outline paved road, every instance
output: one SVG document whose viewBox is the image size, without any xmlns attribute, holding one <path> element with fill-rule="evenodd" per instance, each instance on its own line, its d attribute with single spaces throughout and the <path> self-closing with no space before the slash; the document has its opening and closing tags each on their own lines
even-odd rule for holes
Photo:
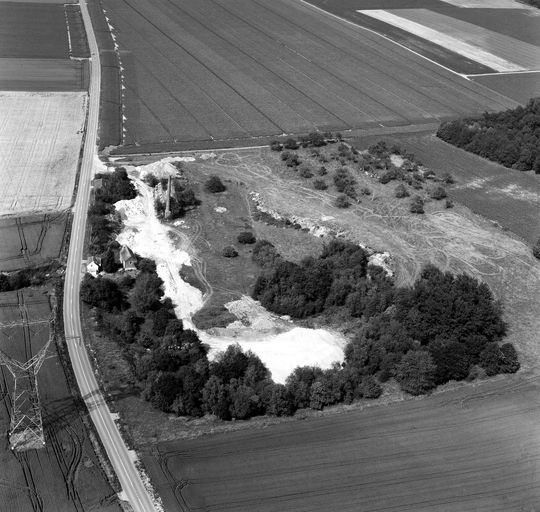
<svg viewBox="0 0 540 512">
<path fill-rule="evenodd" d="M 96 41 L 86 3 L 81 2 L 81 9 L 87 33 L 91 55 L 91 77 L 89 93 L 89 107 L 85 141 L 71 236 L 65 282 L 64 299 L 64 318 L 65 332 L 72 365 L 82 397 L 87 405 L 91 417 L 122 487 L 124 496 L 130 503 L 135 512 L 146 512 L 155 510 L 153 502 L 146 490 L 124 442 L 105 402 L 93 373 L 92 367 L 82 339 L 79 299 L 84 238 L 96 146 L 99 110 L 100 76 L 100 60 Z"/>
</svg>

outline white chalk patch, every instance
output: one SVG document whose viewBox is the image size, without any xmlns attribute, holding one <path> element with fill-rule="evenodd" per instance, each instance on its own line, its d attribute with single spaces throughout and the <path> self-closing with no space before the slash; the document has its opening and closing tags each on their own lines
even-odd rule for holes
<svg viewBox="0 0 540 512">
<path fill-rule="evenodd" d="M 480 9 L 484 8 L 489 9 L 533 9 L 532 7 L 516 1 L 514 0 L 440 0 L 443 2 L 462 8 L 471 8 Z"/>
<path fill-rule="evenodd" d="M 452 36 L 443 33 L 384 10 L 358 10 L 357 12 L 384 22 L 413 34 L 452 51 L 467 58 L 501 72 L 522 71 L 526 68 L 497 56 L 477 46 L 465 42 Z"/>
<path fill-rule="evenodd" d="M 390 160 L 393 166 L 394 165 L 396 167 L 401 168 L 404 163 L 404 158 L 400 155 L 395 154 L 391 154 L 390 156 Z"/>
<path fill-rule="evenodd" d="M 223 213 L 227 212 L 227 208 L 223 207 L 219 207 L 219 206 L 215 208 L 215 211 L 218 213 Z"/>
<path fill-rule="evenodd" d="M 297 366 L 317 366 L 324 370 L 330 368 L 334 362 L 342 362 L 344 358 L 344 348 L 347 342 L 341 334 L 321 329 L 310 329 L 297 327 L 280 334 L 262 334 L 255 331 L 247 338 L 224 337 L 212 336 L 204 332 L 199 333 L 202 340 L 210 346 L 209 358 L 213 360 L 219 352 L 226 350 L 229 345 L 238 343 L 244 351 L 250 350 L 262 360 L 271 372 L 273 380 L 277 383 L 283 383 Z"/>
</svg>

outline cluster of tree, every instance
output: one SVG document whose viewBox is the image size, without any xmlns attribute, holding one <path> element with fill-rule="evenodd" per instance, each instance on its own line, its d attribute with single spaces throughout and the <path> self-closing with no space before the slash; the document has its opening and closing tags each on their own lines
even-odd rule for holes
<svg viewBox="0 0 540 512">
<path fill-rule="evenodd" d="M 347 347 L 344 369 L 362 377 L 371 376 L 382 382 L 393 376 L 406 392 L 420 394 L 450 380 L 462 380 L 474 373 L 475 368 L 481 368 L 488 374 L 516 372 L 519 367 L 516 352 L 509 343 L 498 347 L 506 329 L 499 306 L 487 286 L 468 276 L 445 273 L 428 264 L 412 288 L 396 288 L 379 267 L 368 266 L 365 251 L 355 245 L 341 241 L 332 241 L 318 259 L 308 258 L 299 265 L 283 260 L 270 243 L 261 241 L 255 247 L 253 259 L 264 268 L 256 283 L 253 294 L 268 309 L 278 314 L 287 314 L 299 318 L 320 314 L 335 315 L 337 310 L 353 318 L 361 318 L 362 326 Z"/>
<path fill-rule="evenodd" d="M 256 355 L 250 352 L 244 353 L 238 345 L 231 345 L 211 363 L 207 357 L 208 347 L 202 343 L 195 332 L 184 328 L 182 322 L 175 318 L 172 302 L 163 299 L 162 282 L 157 275 L 154 263 L 143 259 L 138 261 L 139 275 L 135 278 L 127 276 L 119 280 L 101 277 L 86 276 L 81 288 L 81 296 L 84 301 L 98 310 L 98 323 L 103 333 L 123 346 L 143 390 L 143 396 L 160 410 L 188 416 L 200 416 L 208 412 L 224 420 L 243 419 L 262 414 L 280 416 L 293 414 L 297 409 L 309 407 L 317 409 L 342 401 L 349 402 L 356 398 L 377 398 L 382 390 L 372 376 L 363 376 L 337 365 L 326 371 L 309 367 L 297 368 L 284 385 L 274 383 L 268 370 Z M 259 247 L 261 253 L 264 244 Z"/>
<path fill-rule="evenodd" d="M 56 261 L 46 265 L 24 269 L 9 273 L 4 273 L 0 272 L 0 293 L 2 292 L 15 291 L 25 287 L 43 285 L 55 272 L 61 265 Z"/>
<path fill-rule="evenodd" d="M 337 140 L 341 140 L 342 137 L 340 133 L 334 135 L 332 132 L 325 132 L 323 133 L 315 131 L 310 133 L 306 136 L 302 136 L 297 139 L 290 137 L 284 141 L 274 140 L 270 142 L 270 148 L 274 151 L 282 151 L 284 148 L 294 150 L 299 148 L 300 146 L 304 148 L 311 147 L 319 147 L 324 146 L 329 142 L 333 142 Z"/>
<path fill-rule="evenodd" d="M 214 175 L 207 180 L 205 184 L 205 188 L 208 192 L 213 193 L 218 193 L 222 192 L 226 190 L 226 187 L 218 176 Z"/>
<path fill-rule="evenodd" d="M 190 187 L 182 185 L 178 180 L 172 180 L 172 186 L 171 195 L 169 203 L 170 211 L 170 219 L 176 219 L 182 217 L 191 209 L 201 204 L 200 201 L 196 196 L 194 192 Z M 166 203 L 163 199 L 159 198 L 155 202 L 155 206 L 158 217 L 163 217 L 166 209 Z"/>
<path fill-rule="evenodd" d="M 438 137 L 445 141 L 468 151 L 515 169 L 525 171 L 533 169 L 536 173 L 540 175 L 540 98 L 530 100 L 525 107 L 520 106 L 515 109 L 497 113 L 485 113 L 479 118 L 469 118 L 442 123 L 437 133 Z"/>
<path fill-rule="evenodd" d="M 88 219 L 91 232 L 89 251 L 94 254 L 102 254 L 107 250 L 121 228 L 121 221 L 114 208 L 114 203 L 123 200 L 129 200 L 137 197 L 137 192 L 133 184 L 129 178 L 125 169 L 119 166 L 113 173 L 101 173 L 96 175 L 96 179 L 101 180 L 102 185 L 95 190 L 95 196 L 93 204 L 89 209 L 89 215 Z"/>
</svg>

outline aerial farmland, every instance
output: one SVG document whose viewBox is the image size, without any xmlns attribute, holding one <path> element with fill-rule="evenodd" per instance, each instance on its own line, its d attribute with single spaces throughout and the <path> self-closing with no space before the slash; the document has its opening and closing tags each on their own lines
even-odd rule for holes
<svg viewBox="0 0 540 512">
<path fill-rule="evenodd" d="M 540 95 L 540 10 L 514 0 L 89 0 L 0 0 L 0 337 L 0 423 L 5 440 L 0 455 L 0 509 L 28 512 L 312 511 L 517 512 L 537 510 L 540 502 L 539 388 L 540 276 L 540 158 L 536 154 Z M 508 160 L 495 160 L 479 145 L 466 152 L 455 128 L 451 144 L 439 133 L 448 126 L 491 133 L 485 144 L 491 152 L 506 146 L 477 119 L 521 119 L 509 130 Z M 39 397 L 39 417 L 16 394 L 24 386 L 30 397 Z M 20 434 L 21 403 L 34 423 Z M 35 389 L 32 372 L 20 373 L 20 361 L 38 368 Z"/>
</svg>

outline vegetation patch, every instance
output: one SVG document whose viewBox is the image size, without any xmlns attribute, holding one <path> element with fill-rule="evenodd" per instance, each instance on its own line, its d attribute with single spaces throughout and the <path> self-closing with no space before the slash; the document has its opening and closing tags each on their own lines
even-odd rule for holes
<svg viewBox="0 0 540 512">
<path fill-rule="evenodd" d="M 440 126 L 437 134 L 442 140 L 500 164 L 522 171 L 534 170 L 535 174 L 540 174 L 540 131 L 538 127 L 540 123 L 540 99 L 536 98 L 529 101 L 525 107 L 519 106 L 515 109 L 497 113 L 485 113 L 480 117 L 457 120 L 444 123 Z"/>
</svg>

